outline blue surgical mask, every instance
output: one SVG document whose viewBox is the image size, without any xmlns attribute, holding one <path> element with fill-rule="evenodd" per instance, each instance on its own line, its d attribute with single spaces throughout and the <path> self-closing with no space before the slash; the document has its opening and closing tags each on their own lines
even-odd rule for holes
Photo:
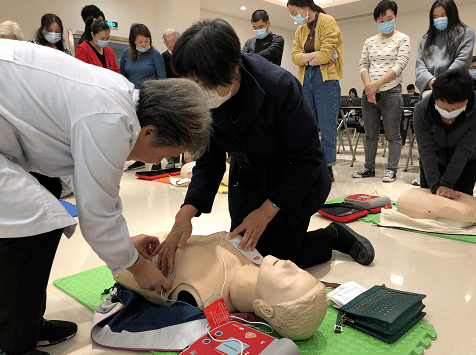
<svg viewBox="0 0 476 355">
<path fill-rule="evenodd" d="M 47 32 L 45 32 L 44 37 L 49 43 L 56 43 L 61 40 L 61 33 Z"/>
<path fill-rule="evenodd" d="M 296 16 L 291 16 L 295 22 L 299 25 L 302 25 L 307 23 L 308 21 L 308 16 L 304 18 L 301 15 L 304 9 L 305 8 L 303 8 L 300 14 Z"/>
<path fill-rule="evenodd" d="M 446 17 L 441 17 L 433 20 L 433 24 L 436 29 L 440 31 L 443 31 L 447 29 L 448 23 L 448 18 Z"/>
<path fill-rule="evenodd" d="M 254 31 L 256 38 L 261 39 L 265 38 L 267 35 L 266 28 L 263 29 L 255 30 Z"/>
<path fill-rule="evenodd" d="M 143 53 L 148 51 L 151 47 L 149 44 L 148 46 L 144 47 L 140 47 L 136 46 L 136 50 Z"/>
<path fill-rule="evenodd" d="M 97 41 L 97 45 L 102 48 L 106 48 L 104 47 L 108 46 L 108 41 L 98 40 Z"/>
<path fill-rule="evenodd" d="M 472 79 L 476 79 L 476 69 L 471 70 L 469 71 L 470 75 L 474 78 Z"/>
<path fill-rule="evenodd" d="M 389 21 L 381 23 L 378 24 L 378 28 L 381 33 L 385 34 L 389 34 L 394 30 L 395 26 L 395 20 L 391 20 L 393 21 Z"/>
</svg>

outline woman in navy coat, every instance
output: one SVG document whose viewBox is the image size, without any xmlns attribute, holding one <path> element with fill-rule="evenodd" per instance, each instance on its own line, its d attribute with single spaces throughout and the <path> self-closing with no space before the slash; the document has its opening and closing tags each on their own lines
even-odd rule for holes
<svg viewBox="0 0 476 355">
<path fill-rule="evenodd" d="M 325 201 L 331 188 L 331 182 L 319 138 L 317 125 L 299 82 L 292 74 L 257 55 L 242 53 L 239 39 L 231 26 L 222 19 L 201 21 L 189 28 L 176 43 L 172 64 L 179 75 L 193 79 L 203 86 L 207 93 L 208 105 L 213 114 L 214 130 L 209 147 L 197 161 L 184 203 L 176 216 L 176 221 L 165 242 L 158 246 L 154 253 L 158 253 L 163 265 L 171 272 L 176 248 L 185 244 L 192 232 L 192 218 L 211 211 L 213 202 L 225 169 L 226 152 L 231 156 L 229 187 L 229 209 L 232 224 L 229 240 L 240 232 L 243 236 L 239 246 L 245 250 L 257 248 L 263 256 L 270 255 L 295 262 L 301 268 L 328 261 L 334 248 L 350 255 L 359 263 L 367 265 L 373 261 L 374 251 L 370 242 L 344 225 L 332 223 L 324 229 L 307 232 L 311 216 L 318 211 Z"/>
</svg>

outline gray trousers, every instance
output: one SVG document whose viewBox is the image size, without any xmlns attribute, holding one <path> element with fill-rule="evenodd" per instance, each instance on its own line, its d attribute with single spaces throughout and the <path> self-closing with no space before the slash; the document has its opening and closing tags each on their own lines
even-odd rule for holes
<svg viewBox="0 0 476 355">
<path fill-rule="evenodd" d="M 387 169 L 397 171 L 399 161 L 400 157 L 402 144 L 400 128 L 403 111 L 403 100 L 401 92 L 401 85 L 398 85 L 393 88 L 386 91 L 381 92 L 381 97 L 376 105 L 367 101 L 367 98 L 364 91 L 362 98 L 362 109 L 366 141 L 365 144 L 365 161 L 364 168 L 375 169 L 375 160 L 377 152 L 378 143 L 378 139 L 380 131 L 380 118 L 382 118 L 385 134 L 388 144 L 388 158 Z"/>
</svg>

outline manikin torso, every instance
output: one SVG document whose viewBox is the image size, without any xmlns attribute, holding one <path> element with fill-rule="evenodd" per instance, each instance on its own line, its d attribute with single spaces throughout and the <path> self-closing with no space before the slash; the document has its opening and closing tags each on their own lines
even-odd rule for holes
<svg viewBox="0 0 476 355">
<path fill-rule="evenodd" d="M 240 277 L 240 283 L 246 290 L 247 298 L 252 299 L 258 298 L 255 287 L 246 287 L 247 282 L 255 286 L 259 267 L 245 257 L 236 249 L 230 243 L 226 238 L 227 232 L 220 232 L 205 236 L 192 236 L 187 242 L 184 248 L 180 248 L 176 250 L 174 266 L 176 271 L 171 290 L 165 290 L 162 294 L 165 298 L 173 300 L 179 299 L 179 293 L 185 292 L 191 295 L 199 307 L 210 296 L 214 294 L 220 294 L 225 280 L 225 271 L 223 263 L 224 257 L 226 268 L 226 281 L 222 295 L 229 312 L 233 313 L 237 311 L 237 302 L 232 303 L 230 296 L 230 287 L 234 282 L 235 275 L 242 267 L 247 266 L 240 271 L 241 276 L 245 273 L 246 277 Z M 130 272 L 123 270 L 114 275 L 115 280 L 127 288 L 138 292 L 151 301 L 163 305 L 170 305 L 172 302 L 165 301 L 157 292 L 140 288 Z M 239 311 L 244 312 L 252 312 L 252 306 L 248 301 L 242 304 Z M 217 300 L 219 296 L 214 296 L 205 303 L 205 307 Z M 161 233 L 157 235 L 160 240 L 164 239 L 167 233 Z M 218 238 L 223 254 L 223 258 L 220 250 Z"/>
<path fill-rule="evenodd" d="M 430 189 L 419 188 L 415 188 L 404 191 L 399 198 L 397 208 L 399 212 L 413 218 L 437 220 L 452 225 L 466 227 L 470 226 L 476 222 L 476 198 L 460 192 L 461 197 L 456 200 L 453 200 L 440 196 L 431 193 Z"/>
</svg>

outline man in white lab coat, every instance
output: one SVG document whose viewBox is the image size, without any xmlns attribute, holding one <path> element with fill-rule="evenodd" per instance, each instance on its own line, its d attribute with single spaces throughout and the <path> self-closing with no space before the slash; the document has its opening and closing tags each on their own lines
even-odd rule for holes
<svg viewBox="0 0 476 355">
<path fill-rule="evenodd" d="M 139 160 L 148 163 L 159 163 L 164 158 L 176 156 L 185 151 L 199 151 L 207 146 L 211 129 L 211 118 L 199 86 L 186 78 L 147 82 L 138 90 L 125 78 L 111 71 L 84 63 L 53 49 L 23 42 L 0 39 L 0 288 L 0 352 L 19 354 L 47 354 L 36 349 L 37 345 L 49 345 L 73 336 L 77 328 L 73 323 L 45 321 L 43 317 L 47 282 L 58 243 L 62 234 L 71 237 L 76 223 L 57 200 L 58 176 L 73 175 L 80 227 L 84 238 L 113 272 L 126 269 L 132 272 L 141 287 L 160 291 L 162 287 L 169 288 L 170 284 L 155 266 L 146 257 L 145 246 L 151 239 L 146 237 L 131 239 L 123 216 L 119 190 L 123 167 L 126 160 Z"/>
</svg>

